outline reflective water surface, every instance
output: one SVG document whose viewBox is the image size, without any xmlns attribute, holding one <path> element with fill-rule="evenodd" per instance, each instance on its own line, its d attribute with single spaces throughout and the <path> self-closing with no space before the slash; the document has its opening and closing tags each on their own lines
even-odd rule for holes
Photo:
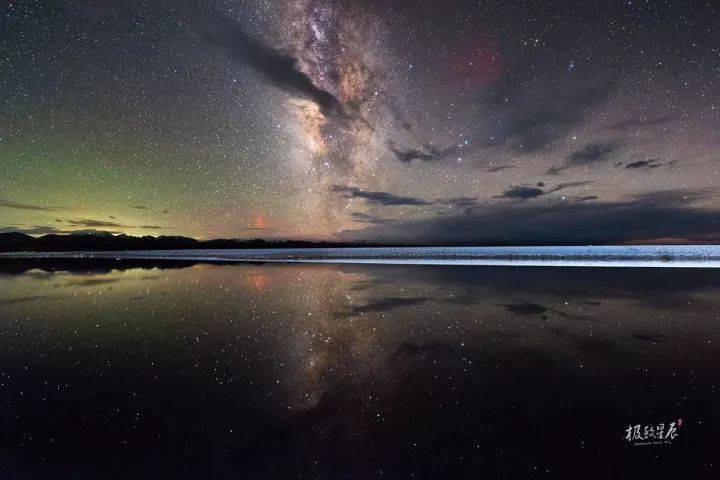
<svg viewBox="0 0 720 480">
<path fill-rule="evenodd" d="M 345 265 L 219 265 L 180 263 L 48 261 L 44 263 L 0 262 L 0 470 L 2 478 L 328 478 L 717 478 L 720 446 L 717 428 L 720 405 L 720 275 L 717 270 L 617 269 Z M 626 439 L 627 427 L 662 424 L 665 437 L 673 423 L 672 439 Z"/>
</svg>

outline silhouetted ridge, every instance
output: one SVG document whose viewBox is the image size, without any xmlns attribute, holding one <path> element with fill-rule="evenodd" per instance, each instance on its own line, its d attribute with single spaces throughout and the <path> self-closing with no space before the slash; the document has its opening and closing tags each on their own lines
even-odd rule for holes
<svg viewBox="0 0 720 480">
<path fill-rule="evenodd" d="M 16 252 L 25 251 L 42 252 L 65 251 L 116 251 L 139 250 L 220 249 L 296 248 L 329 247 L 360 247 L 369 245 L 361 243 L 346 243 L 318 242 L 299 240 L 266 240 L 258 239 L 248 240 L 226 239 L 217 239 L 202 241 L 187 237 L 177 236 L 150 236 L 136 237 L 123 234 L 113 235 L 107 232 L 79 232 L 65 235 L 55 234 L 50 234 L 39 237 L 34 237 L 18 232 L 0 233 L 0 252 Z"/>
</svg>

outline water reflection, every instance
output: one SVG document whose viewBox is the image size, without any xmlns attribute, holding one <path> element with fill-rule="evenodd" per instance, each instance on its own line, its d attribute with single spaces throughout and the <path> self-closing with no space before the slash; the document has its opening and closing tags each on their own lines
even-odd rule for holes
<svg viewBox="0 0 720 480">
<path fill-rule="evenodd" d="M 720 278 L 713 270 L 591 269 L 285 265 L 230 265 L 56 261 L 52 263 L 0 264 L 0 404 L 2 467 L 7 478 L 285 478 L 298 475 L 319 478 L 412 478 L 557 477 L 609 478 L 632 474 L 713 478 L 717 467 L 718 365 Z M 678 437 L 668 445 L 634 446 L 623 439 L 627 425 L 663 422 L 683 418 Z"/>
</svg>

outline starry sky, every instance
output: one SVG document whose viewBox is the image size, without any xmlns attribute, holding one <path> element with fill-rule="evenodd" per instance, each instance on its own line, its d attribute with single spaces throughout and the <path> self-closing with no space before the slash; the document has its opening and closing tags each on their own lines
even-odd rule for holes
<svg viewBox="0 0 720 480">
<path fill-rule="evenodd" d="M 717 2 L 615 1 L 584 2 L 325 0 L 10 1 L 0 7 L 0 231 L 22 231 L 33 235 L 94 230 L 141 235 L 184 235 L 199 238 L 277 238 L 447 244 L 653 243 L 720 242 L 720 11 Z"/>
</svg>

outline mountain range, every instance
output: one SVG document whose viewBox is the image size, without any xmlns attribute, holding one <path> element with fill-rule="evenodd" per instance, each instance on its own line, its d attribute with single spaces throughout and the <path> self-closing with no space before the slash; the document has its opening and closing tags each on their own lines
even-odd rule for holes
<svg viewBox="0 0 720 480">
<path fill-rule="evenodd" d="M 227 239 L 199 240 L 193 238 L 180 236 L 145 236 L 139 237 L 122 234 L 114 235 L 108 232 L 100 231 L 66 234 L 49 234 L 38 237 L 34 237 L 20 232 L 10 232 L 0 233 L 0 252 L 14 252 L 91 251 L 156 250 L 205 249 L 243 249 L 278 248 L 344 247 L 369 246 L 365 244 L 358 244 L 308 241 L 300 240 L 269 240 L 255 239 L 249 240 Z"/>
</svg>

